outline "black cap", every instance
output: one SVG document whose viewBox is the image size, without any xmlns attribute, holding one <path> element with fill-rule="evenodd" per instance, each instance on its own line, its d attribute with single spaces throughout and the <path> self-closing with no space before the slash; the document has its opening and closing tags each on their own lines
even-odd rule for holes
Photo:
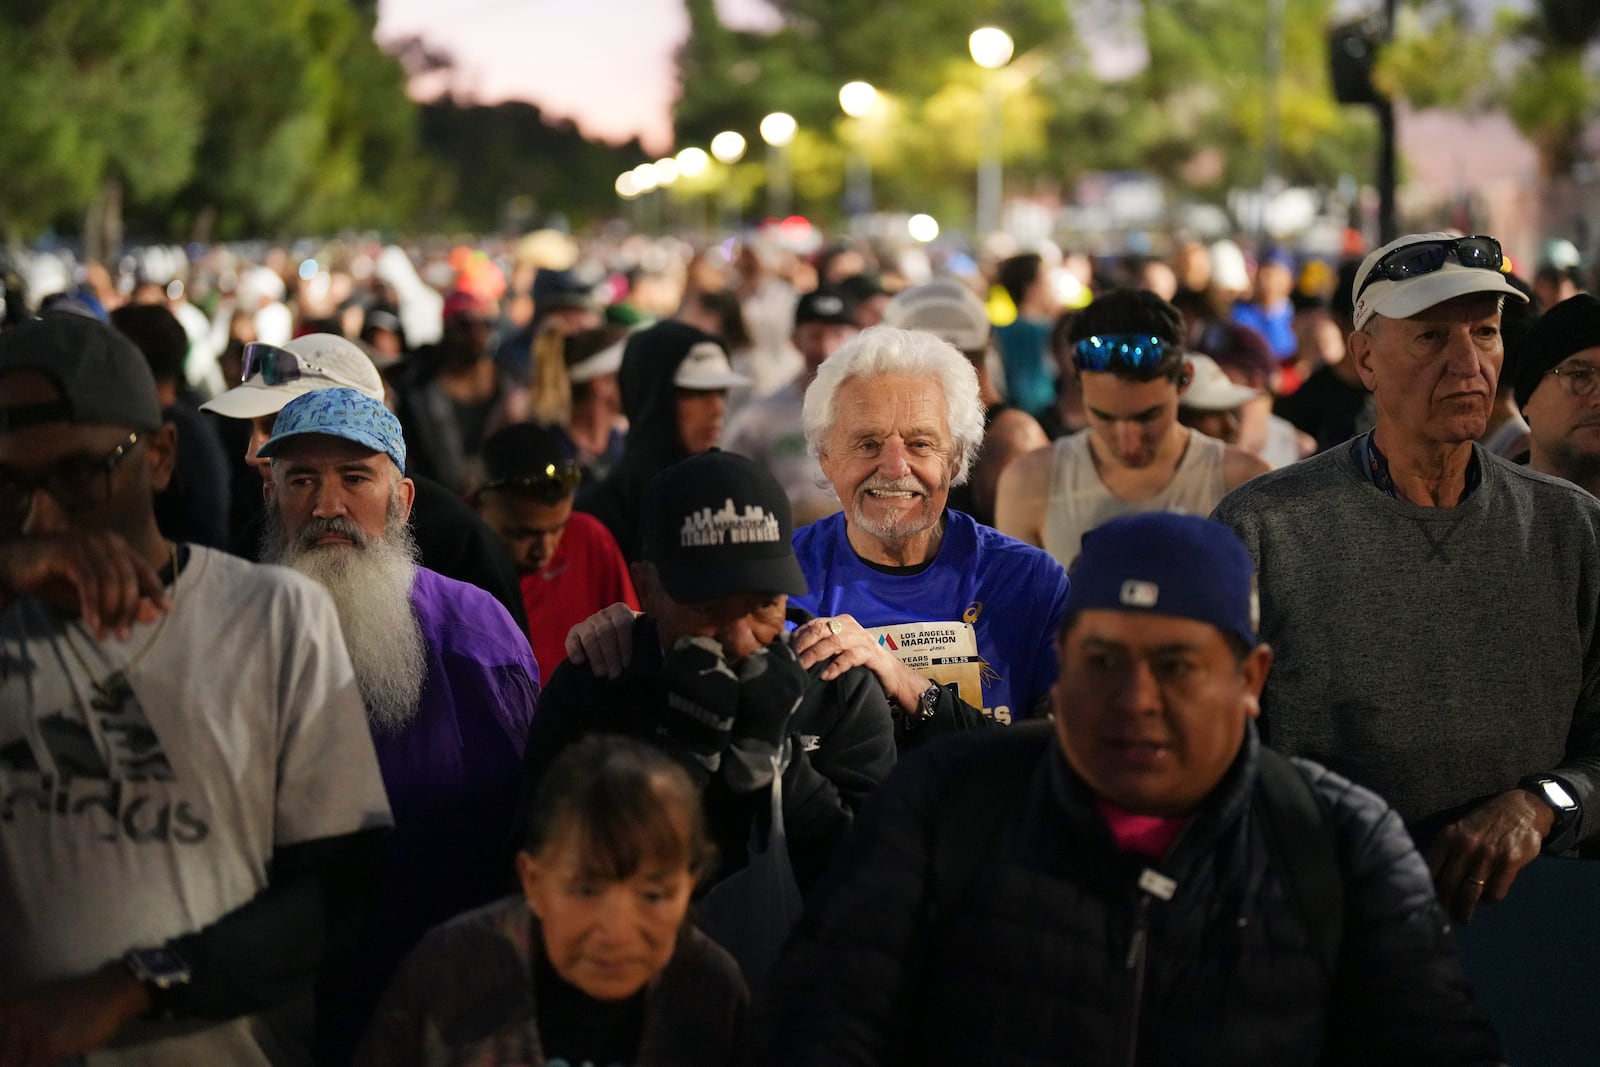
<svg viewBox="0 0 1600 1067">
<path fill-rule="evenodd" d="M 56 401 L 13 408 L 0 408 L 0 431 L 46 422 L 125 427 L 142 433 L 152 431 L 164 424 L 155 383 L 145 357 L 130 339 L 95 318 L 63 312 L 52 312 L 0 334 L 0 374 L 30 369 L 50 377 L 62 394 Z"/>
<path fill-rule="evenodd" d="M 581 476 L 578 466 L 549 431 L 533 423 L 518 423 L 504 427 L 485 439 L 480 450 L 480 457 L 485 473 L 485 482 L 479 491 L 502 490 L 522 493 L 542 498 L 567 496 L 576 491 Z"/>
<path fill-rule="evenodd" d="M 1525 406 L 1547 372 L 1575 353 L 1585 349 L 1600 346 L 1600 301 L 1591 295 L 1580 293 L 1552 307 L 1513 345 L 1507 360 L 1513 377 L 1514 395 L 1519 406 Z"/>
<path fill-rule="evenodd" d="M 800 297 L 794 315 L 794 323 L 796 327 L 809 323 L 820 323 L 849 326 L 856 325 L 856 311 L 854 301 L 843 290 L 831 288 L 819 288 Z"/>
<path fill-rule="evenodd" d="M 681 603 L 696 603 L 736 593 L 783 593 L 802 596 L 808 589 L 793 549 L 791 511 L 787 497 L 778 482 L 759 465 L 742 456 L 714 449 L 673 464 L 656 475 L 646 490 L 643 513 L 642 558 L 654 565 L 668 594 Z"/>
</svg>

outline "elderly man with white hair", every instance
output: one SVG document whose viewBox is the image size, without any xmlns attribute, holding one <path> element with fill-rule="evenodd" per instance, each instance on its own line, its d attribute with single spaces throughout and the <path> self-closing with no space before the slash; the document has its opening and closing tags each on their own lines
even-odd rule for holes
<svg viewBox="0 0 1600 1067">
<path fill-rule="evenodd" d="M 1069 586 L 1062 567 L 1041 551 L 946 507 L 950 488 L 965 482 L 984 436 L 984 413 L 976 371 L 958 349 L 931 334 L 877 326 L 862 333 L 823 364 L 805 397 L 804 420 L 808 443 L 843 505 L 843 511 L 795 532 L 795 546 L 811 592 L 798 603 L 819 617 L 797 630 L 794 645 L 806 665 L 832 656 L 823 678 L 860 664 L 872 669 L 901 715 L 902 731 L 917 731 L 931 721 L 971 726 L 981 714 L 1001 724 L 1032 716 L 1046 706 L 1057 667 L 1051 639 Z"/>
<path fill-rule="evenodd" d="M 1069 582 L 1061 565 L 1041 550 L 994 530 L 947 506 L 950 488 L 965 481 L 983 440 L 984 418 L 977 374 L 959 350 L 929 333 L 878 326 L 863 331 L 822 364 L 805 397 L 803 421 L 809 446 L 844 509 L 794 532 L 794 546 L 809 592 L 789 603 L 817 617 L 800 623 L 792 644 L 806 668 L 831 659 L 819 677 L 830 681 L 852 667 L 865 665 L 879 679 L 895 710 L 901 750 L 935 733 L 1025 718 L 1046 712 L 1058 665 L 1051 636 L 1061 616 Z M 618 675 L 631 658 L 631 612 L 616 604 L 574 628 L 567 641 L 568 656 L 604 676 Z"/>
</svg>

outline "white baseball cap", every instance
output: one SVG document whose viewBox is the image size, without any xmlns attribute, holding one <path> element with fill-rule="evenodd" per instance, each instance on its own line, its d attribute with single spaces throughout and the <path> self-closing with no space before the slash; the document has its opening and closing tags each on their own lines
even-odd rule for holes
<svg viewBox="0 0 1600 1067">
<path fill-rule="evenodd" d="M 1376 315 L 1398 319 L 1408 318 L 1436 305 L 1461 296 L 1482 292 L 1506 295 L 1527 302 L 1527 297 L 1507 282 L 1500 268 L 1498 243 L 1491 238 L 1464 237 L 1446 232 L 1429 232 L 1403 236 L 1370 253 L 1363 261 L 1353 281 L 1354 325 L 1359 330 Z M 1437 266 L 1419 270 L 1400 281 L 1383 276 L 1365 284 L 1377 264 L 1392 253 L 1413 245 L 1440 247 Z M 1468 250 L 1483 254 L 1492 246 L 1492 265 L 1466 265 L 1462 261 Z M 1458 243 L 1465 251 L 1455 251 L 1444 247 Z"/>
<path fill-rule="evenodd" d="M 676 369 L 673 381 L 675 387 L 692 390 L 722 390 L 750 384 L 751 379 L 734 371 L 723 347 L 714 341 L 701 341 L 693 344 Z"/>
<path fill-rule="evenodd" d="M 1229 411 L 1260 395 L 1256 390 L 1234 383 L 1215 360 L 1203 354 L 1193 353 L 1184 355 L 1191 368 L 1191 380 L 1188 388 L 1181 394 L 1180 406 L 1193 410 L 1210 412 Z"/>
<path fill-rule="evenodd" d="M 316 390 L 337 387 L 351 388 L 381 403 L 385 395 L 383 379 L 371 358 L 355 343 L 338 335 L 322 333 L 300 336 L 281 346 L 261 346 L 267 356 L 278 351 L 290 355 L 295 376 L 271 386 L 266 380 L 269 375 L 252 367 L 247 369 L 248 377 L 238 385 L 202 405 L 202 409 L 230 418 L 252 419 L 275 414 L 296 397 Z M 247 346 L 247 363 L 251 346 Z"/>
<path fill-rule="evenodd" d="M 990 340 L 991 324 L 984 302 L 967 286 L 956 278 L 944 277 L 905 289 L 890 300 L 883 312 L 883 324 L 902 329 L 931 333 L 964 352 L 982 351 Z"/>
<path fill-rule="evenodd" d="M 621 366 L 626 339 L 621 339 L 584 359 L 567 367 L 568 378 L 572 384 L 583 384 L 603 375 L 618 373 Z"/>
</svg>

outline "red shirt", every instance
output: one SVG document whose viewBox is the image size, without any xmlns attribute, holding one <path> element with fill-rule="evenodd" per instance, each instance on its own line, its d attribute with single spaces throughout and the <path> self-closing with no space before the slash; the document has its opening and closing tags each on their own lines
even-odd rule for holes
<svg viewBox="0 0 1600 1067">
<path fill-rule="evenodd" d="M 520 584 L 528 620 L 529 638 L 543 678 L 548 680 L 565 657 L 565 640 L 570 628 L 609 604 L 624 601 L 638 611 L 639 603 L 625 561 L 612 535 L 598 519 L 574 510 L 554 556 L 539 573 L 522 575 Z"/>
</svg>

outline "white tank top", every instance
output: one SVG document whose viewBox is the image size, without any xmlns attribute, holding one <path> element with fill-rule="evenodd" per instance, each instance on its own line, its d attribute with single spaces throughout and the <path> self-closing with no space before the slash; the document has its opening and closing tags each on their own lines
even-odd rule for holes
<svg viewBox="0 0 1600 1067">
<path fill-rule="evenodd" d="M 1188 443 L 1172 478 L 1158 493 L 1139 501 L 1127 501 L 1110 492 L 1099 477 L 1090 449 L 1088 429 L 1054 441 L 1049 495 L 1042 534 L 1043 548 L 1064 566 L 1070 566 L 1080 551 L 1083 534 L 1115 517 L 1139 512 L 1166 511 L 1207 516 L 1226 493 L 1223 461 L 1226 444 L 1190 428 Z"/>
</svg>

